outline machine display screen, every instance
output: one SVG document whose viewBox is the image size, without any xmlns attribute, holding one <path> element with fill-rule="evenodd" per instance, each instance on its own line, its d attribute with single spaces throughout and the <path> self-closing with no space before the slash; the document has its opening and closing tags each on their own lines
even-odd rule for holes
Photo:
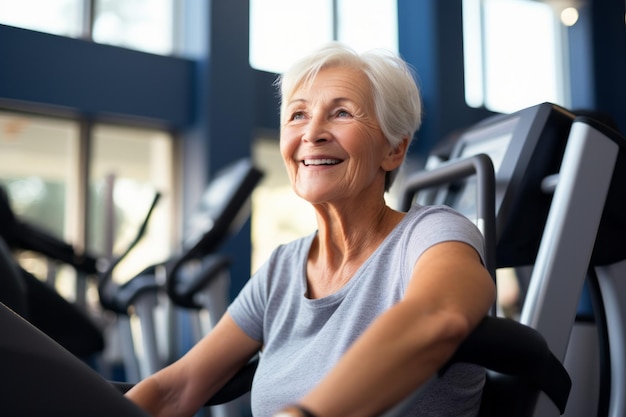
<svg viewBox="0 0 626 417">
<path fill-rule="evenodd" d="M 479 141 L 467 142 L 463 148 L 462 148 L 460 156 L 462 158 L 480 154 L 485 154 L 490 157 L 494 166 L 494 171 L 498 172 L 503 160 L 510 141 L 512 137 L 512 133 L 510 132 Z"/>
<path fill-rule="evenodd" d="M 545 178 L 559 172 L 562 156 L 576 115 L 557 105 L 546 102 L 508 114 L 494 115 L 466 129 L 454 133 L 447 144 L 455 143 L 447 159 L 451 163 L 479 154 L 486 154 L 493 162 L 495 178 L 495 205 L 497 240 L 497 264 L 503 266 L 531 264 L 535 261 L 537 250 L 551 203 L 551 196 L 542 191 L 542 183 Z M 424 204 L 443 204 L 452 207 L 478 225 L 477 211 L 479 183 L 475 174 L 462 179 L 449 182 L 444 185 L 423 190 L 409 188 L 406 192 L 419 197 L 418 191 L 426 193 Z"/>
<path fill-rule="evenodd" d="M 455 158 L 463 158 L 481 154 L 485 154 L 491 158 L 494 168 L 495 174 L 499 171 L 513 136 L 514 130 L 519 118 L 511 118 L 505 120 L 501 123 L 478 129 L 469 131 L 460 138 Z M 472 177 L 459 184 L 456 192 L 451 193 L 447 203 L 466 216 L 476 222 L 476 179 Z"/>
</svg>

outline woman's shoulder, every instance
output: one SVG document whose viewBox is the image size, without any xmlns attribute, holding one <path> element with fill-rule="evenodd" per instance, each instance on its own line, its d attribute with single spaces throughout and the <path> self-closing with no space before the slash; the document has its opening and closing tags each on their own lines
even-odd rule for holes
<svg viewBox="0 0 626 417">
<path fill-rule="evenodd" d="M 463 221 L 471 222 L 467 217 L 450 207 L 445 205 L 424 205 L 414 204 L 405 215 L 405 222 L 409 222 L 416 223 L 425 218 L 435 216 L 433 217 L 450 218 L 455 218 L 460 219 Z"/>
<path fill-rule="evenodd" d="M 422 215 L 437 212 L 450 213 L 458 215 L 462 215 L 461 213 L 449 206 L 441 204 L 439 205 L 422 205 L 417 203 L 412 205 L 406 215 Z"/>
<path fill-rule="evenodd" d="M 297 238 L 290 241 L 279 244 L 273 251 L 272 254 L 273 256 L 277 256 L 281 254 L 299 252 L 304 250 L 308 253 L 311 244 L 317 233 L 318 232 L 313 232 L 308 235 Z"/>
<path fill-rule="evenodd" d="M 280 244 L 274 248 L 264 263 L 262 268 L 270 271 L 274 271 L 278 268 L 283 268 L 289 265 L 296 266 L 305 259 L 316 233 L 315 232 L 308 235 Z"/>
<path fill-rule="evenodd" d="M 407 220 L 404 233 L 410 239 L 416 236 L 420 236 L 418 240 L 428 242 L 428 246 L 437 243 L 447 241 L 461 241 L 469 244 L 475 248 L 479 253 L 483 253 L 484 240 L 481 232 L 473 221 L 461 213 L 448 206 L 444 205 L 421 206 L 415 205 L 409 211 L 406 216 Z"/>
<path fill-rule="evenodd" d="M 472 220 L 461 213 L 446 205 L 432 205 L 424 206 L 415 204 L 407 213 L 404 220 L 403 235 L 417 233 L 422 236 L 426 233 L 435 235 L 443 238 L 455 240 L 455 237 L 470 236 L 472 241 L 475 242 L 482 240 L 482 235 Z"/>
</svg>

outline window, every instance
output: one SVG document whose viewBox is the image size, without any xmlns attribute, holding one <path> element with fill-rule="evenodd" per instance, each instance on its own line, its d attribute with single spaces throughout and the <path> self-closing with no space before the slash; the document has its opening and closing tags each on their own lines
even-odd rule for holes
<svg viewBox="0 0 626 417">
<path fill-rule="evenodd" d="M 343 0 L 338 2 L 338 14 L 337 18 L 338 28 L 337 39 L 348 44 L 357 50 L 364 50 L 376 48 L 383 48 L 398 52 L 397 5 L 397 0 Z"/>
<path fill-rule="evenodd" d="M 77 241 L 77 229 L 73 221 L 76 217 L 71 197 L 76 191 L 75 175 L 78 169 L 79 126 L 75 122 L 51 118 L 35 117 L 14 113 L 0 112 L 0 180 L 10 197 L 13 210 L 23 219 L 45 229 L 55 236 L 73 242 Z"/>
<path fill-rule="evenodd" d="M 129 279 L 135 271 L 167 258 L 171 246 L 173 227 L 173 140 L 168 133 L 154 129 L 121 127 L 110 125 L 96 125 L 90 130 L 91 156 L 89 161 L 81 161 L 81 129 L 78 121 L 9 112 L 0 112 L 0 182 L 6 190 L 13 210 L 20 219 L 28 222 L 77 247 L 85 247 L 94 255 L 107 256 L 112 245 L 114 254 L 120 254 L 134 238 L 148 210 L 155 192 L 164 194 L 154 212 L 145 237 L 119 269 L 116 279 L 123 281 Z M 65 266 L 51 265 L 42 257 L 27 252 L 20 255 L 20 263 L 35 276 L 47 280 L 69 299 L 85 296 L 77 293 L 75 270 Z M 91 165 L 89 176 L 90 222 L 87 235 L 89 240 L 84 242 L 85 225 L 79 222 L 86 217 L 82 207 L 79 179 L 83 175 L 80 166 Z M 107 199 L 107 184 L 112 184 L 114 223 L 110 228 L 105 210 Z M 112 231 L 110 240 L 106 239 L 108 230 Z"/>
<path fill-rule="evenodd" d="M 493 111 L 508 113 L 546 101 L 568 107 L 566 87 L 568 79 L 562 44 L 565 40 L 564 32 L 554 8 L 544 3 L 526 0 L 463 0 L 464 31 L 465 81 L 466 102 L 471 106 L 476 107 L 484 106 Z"/>
<path fill-rule="evenodd" d="M 165 55 L 172 54 L 174 46 L 174 18 L 176 14 L 174 8 L 177 3 L 173 0 L 0 0 L 0 23 L 53 34 L 77 38 L 82 37 L 101 43 L 125 47 L 138 50 Z M 93 22 L 84 17 L 93 15 Z"/>
<path fill-rule="evenodd" d="M 4 24 L 43 32 L 72 37 L 79 37 L 82 33 L 83 0 L 0 0 L 0 23 Z"/>
<path fill-rule="evenodd" d="M 126 249 L 135 237 L 147 214 L 155 193 L 160 192 L 162 196 L 151 217 L 145 237 L 137 245 L 128 257 L 121 262 L 115 271 L 114 279 L 119 282 L 125 282 L 149 265 L 156 264 L 167 259 L 171 246 L 175 224 L 172 220 L 173 190 L 173 142 L 169 134 L 158 130 L 102 125 L 96 125 L 93 130 L 92 139 L 92 158 L 89 185 L 91 202 L 90 207 L 89 248 L 96 253 L 108 253 L 111 249 L 114 255 L 118 255 Z M 113 213 L 104 213 L 108 203 L 108 195 L 112 200 Z M 113 228 L 106 221 L 109 214 L 113 214 Z"/>
<path fill-rule="evenodd" d="M 346 43 L 359 51 L 375 48 L 384 48 L 397 51 L 397 9 L 396 0 L 321 0 L 306 2 L 296 2 L 288 0 L 250 0 L 250 63 L 253 68 L 270 72 L 280 73 L 301 56 L 332 40 L 338 40 Z"/>
<path fill-rule="evenodd" d="M 321 0 L 314 2 L 296 2 L 289 0 L 250 0 L 250 62 L 252 67 L 271 72 L 279 72 L 283 70 L 294 60 L 308 52 L 316 46 L 333 39 L 332 12 L 332 0 Z"/>
<path fill-rule="evenodd" d="M 80 242 L 75 199 L 77 188 L 76 174 L 78 167 L 79 126 L 76 122 L 52 118 L 36 117 L 16 113 L 0 112 L 0 182 L 7 193 L 12 208 L 18 218 L 52 235 L 75 245 Z M 33 253 L 23 252 L 18 254 L 18 260 L 25 269 L 41 279 L 49 281 L 58 291 L 69 299 L 74 299 L 76 295 L 75 290 L 76 274 L 70 267 L 48 263 L 44 257 Z"/>
<path fill-rule="evenodd" d="M 93 40 L 100 43 L 115 45 L 143 51 L 165 55 L 171 54 L 173 50 L 173 28 L 174 4 L 173 0 L 95 0 L 95 16 L 93 24 Z"/>
</svg>

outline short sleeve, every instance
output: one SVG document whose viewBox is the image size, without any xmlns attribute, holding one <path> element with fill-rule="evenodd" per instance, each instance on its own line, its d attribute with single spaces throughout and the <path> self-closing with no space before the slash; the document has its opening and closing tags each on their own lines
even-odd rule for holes
<svg viewBox="0 0 626 417">
<path fill-rule="evenodd" d="M 264 314 L 267 297 L 265 289 L 268 272 L 268 263 L 266 263 L 252 276 L 242 289 L 228 308 L 228 313 L 235 322 L 248 336 L 257 341 L 262 342 L 263 336 L 263 324 Z"/>
<path fill-rule="evenodd" d="M 406 241 L 404 245 L 407 249 L 406 256 L 407 268 L 412 270 L 419 257 L 429 248 L 440 243 L 450 241 L 457 241 L 465 243 L 474 248 L 479 255 L 483 264 L 485 263 L 484 239 L 478 228 L 466 217 L 447 206 L 430 206 L 426 207 L 419 207 L 407 227 L 405 234 Z"/>
</svg>

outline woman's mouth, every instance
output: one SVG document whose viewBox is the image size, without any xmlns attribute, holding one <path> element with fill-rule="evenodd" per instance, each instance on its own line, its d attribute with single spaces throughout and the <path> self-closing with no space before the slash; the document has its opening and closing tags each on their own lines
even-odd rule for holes
<svg viewBox="0 0 626 417">
<path fill-rule="evenodd" d="M 335 165 L 343 161 L 340 161 L 342 160 L 327 158 L 321 158 L 319 159 L 305 159 L 301 162 L 306 166 L 316 166 L 331 165 Z"/>
</svg>

